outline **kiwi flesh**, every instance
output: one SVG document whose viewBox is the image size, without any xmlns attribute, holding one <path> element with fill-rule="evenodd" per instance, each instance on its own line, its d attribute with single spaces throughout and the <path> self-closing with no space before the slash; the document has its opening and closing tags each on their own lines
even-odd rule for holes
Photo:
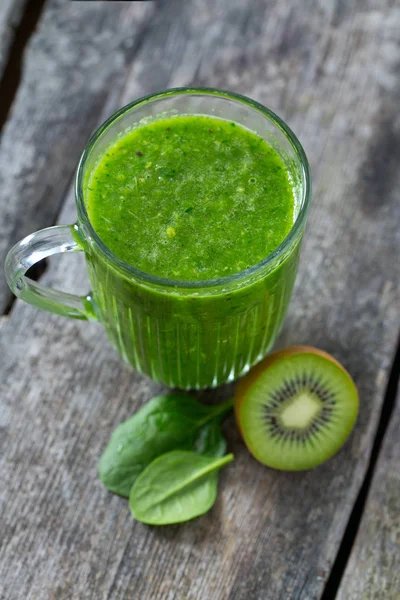
<svg viewBox="0 0 400 600">
<path fill-rule="evenodd" d="M 302 470 L 314 467 L 322 463 L 338 451 L 350 434 L 358 414 L 358 395 L 356 387 L 351 377 L 337 361 L 325 353 L 313 349 L 296 347 L 295 351 L 282 351 L 278 357 L 271 355 L 263 365 L 257 365 L 255 374 L 249 373 L 244 382 L 239 385 L 235 394 L 235 411 L 238 423 L 245 442 L 253 456 L 262 463 L 279 470 Z"/>
</svg>

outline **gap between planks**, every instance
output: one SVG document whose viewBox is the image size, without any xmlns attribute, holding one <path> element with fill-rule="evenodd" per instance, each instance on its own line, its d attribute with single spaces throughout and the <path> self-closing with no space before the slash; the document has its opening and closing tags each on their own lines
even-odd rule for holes
<svg viewBox="0 0 400 600">
<path fill-rule="evenodd" d="M 45 4 L 45 0 L 30 0 L 25 7 L 21 20 L 15 31 L 15 35 L 9 51 L 8 57 L 0 83 L 0 92 L 1 96 L 0 111 L 0 133 L 7 120 L 12 105 L 18 89 L 21 78 L 22 66 L 25 49 L 34 31 L 39 20 Z"/>
<path fill-rule="evenodd" d="M 371 452 L 369 464 L 362 484 L 353 508 L 333 565 L 324 591 L 320 600 L 334 600 L 336 596 L 346 568 L 359 528 L 364 511 L 374 472 L 380 453 L 385 435 L 388 428 L 395 407 L 400 375 L 400 336 L 399 336 L 397 348 L 392 365 L 386 390 L 378 426 Z"/>
<path fill-rule="evenodd" d="M 29 41 L 35 30 L 43 10 L 44 6 L 46 0 L 30 0 L 24 5 L 21 18 L 15 30 L 13 40 L 9 48 L 7 58 L 2 75 L 0 79 L 0 94 L 1 98 L 0 109 L 0 134 L 7 120 L 21 80 L 21 76 L 23 65 L 24 53 Z M 29 271 L 29 277 L 36 281 L 43 275 L 47 267 L 47 261 L 43 260 L 38 265 L 34 265 Z M 5 307 L 2 316 L 7 317 L 9 314 L 16 299 L 15 295 L 10 295 L 9 302 Z"/>
</svg>

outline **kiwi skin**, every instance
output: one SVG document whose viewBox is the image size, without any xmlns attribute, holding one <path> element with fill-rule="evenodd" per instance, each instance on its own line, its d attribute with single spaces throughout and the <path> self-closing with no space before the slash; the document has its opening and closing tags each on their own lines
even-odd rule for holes
<svg viewBox="0 0 400 600">
<path fill-rule="evenodd" d="M 277 361 L 290 356 L 301 353 L 316 354 L 333 362 L 351 377 L 347 370 L 331 355 L 324 351 L 314 347 L 305 345 L 293 345 L 283 349 L 273 352 L 257 364 L 241 379 L 237 383 L 234 396 L 234 410 L 237 424 L 243 438 L 243 433 L 240 422 L 240 408 L 248 390 L 265 370 Z"/>
<path fill-rule="evenodd" d="M 241 408 L 249 390 L 261 375 L 271 366 L 278 361 L 297 354 L 312 354 L 317 355 L 330 361 L 346 373 L 355 387 L 354 381 L 348 372 L 335 358 L 324 351 L 310 346 L 300 345 L 295 345 L 275 352 L 265 358 L 248 372 L 238 383 L 235 390 L 234 401 L 234 409 L 237 425 L 244 441 L 250 452 L 256 459 L 264 464 L 268 464 L 255 455 L 251 447 L 247 444 L 245 435 L 241 426 Z"/>
</svg>

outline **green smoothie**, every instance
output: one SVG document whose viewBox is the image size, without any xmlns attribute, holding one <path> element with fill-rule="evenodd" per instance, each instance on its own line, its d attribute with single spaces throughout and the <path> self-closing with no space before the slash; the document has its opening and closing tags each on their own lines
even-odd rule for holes
<svg viewBox="0 0 400 600">
<path fill-rule="evenodd" d="M 264 139 L 232 122 L 205 116 L 180 116 L 163 120 L 135 129 L 116 142 L 101 159 L 90 180 L 87 197 L 89 216 L 99 236 L 114 253 L 126 262 L 147 273 L 169 278 L 192 281 L 211 279 L 233 274 L 259 262 L 279 245 L 290 231 L 294 218 L 293 190 L 284 164 L 280 156 Z"/>
<path fill-rule="evenodd" d="M 100 239 L 120 260 L 134 268 L 131 272 L 116 261 L 107 258 L 93 246 L 85 249 L 99 318 L 105 326 L 112 341 L 124 358 L 138 370 L 167 385 L 189 389 L 213 386 L 236 378 L 267 353 L 280 329 L 289 301 L 296 272 L 301 233 L 275 261 L 234 278 L 237 274 L 261 261 L 277 248 L 290 232 L 295 219 L 295 187 L 284 158 L 260 136 L 234 122 L 208 116 L 183 115 L 153 120 L 120 134 L 101 154 L 85 177 L 84 192 L 89 219 Z M 224 277 L 223 282 L 207 282 Z"/>
</svg>

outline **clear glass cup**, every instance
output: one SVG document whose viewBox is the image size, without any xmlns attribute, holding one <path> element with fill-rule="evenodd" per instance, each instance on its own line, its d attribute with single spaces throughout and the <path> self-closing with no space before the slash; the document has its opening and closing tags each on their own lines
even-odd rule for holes
<svg viewBox="0 0 400 600">
<path fill-rule="evenodd" d="M 124 107 L 106 121 L 92 136 L 81 157 L 76 178 L 77 223 L 47 228 L 30 235 L 14 246 L 6 257 L 5 272 L 10 289 L 20 298 L 47 311 L 74 318 L 96 320 L 104 326 L 112 343 L 123 358 L 137 370 L 166 385 L 186 389 L 213 387 L 233 380 L 246 372 L 270 350 L 282 325 L 289 302 L 296 274 L 300 247 L 311 197 L 311 186 L 308 162 L 300 143 L 286 124 L 271 111 L 253 100 L 237 94 L 206 88 L 180 88 L 165 91 L 142 98 Z M 260 262 L 236 274 L 217 279 L 192 282 L 166 279 L 143 272 L 119 259 L 99 238 L 89 220 L 85 200 L 85 182 L 98 159 L 115 138 L 125 131 L 148 121 L 182 114 L 198 114 L 214 116 L 239 123 L 266 139 L 280 154 L 286 165 L 295 190 L 295 223 L 283 243 Z M 50 289 L 26 277 L 26 270 L 40 260 L 59 252 L 84 251 L 92 290 L 85 298 Z"/>
</svg>

